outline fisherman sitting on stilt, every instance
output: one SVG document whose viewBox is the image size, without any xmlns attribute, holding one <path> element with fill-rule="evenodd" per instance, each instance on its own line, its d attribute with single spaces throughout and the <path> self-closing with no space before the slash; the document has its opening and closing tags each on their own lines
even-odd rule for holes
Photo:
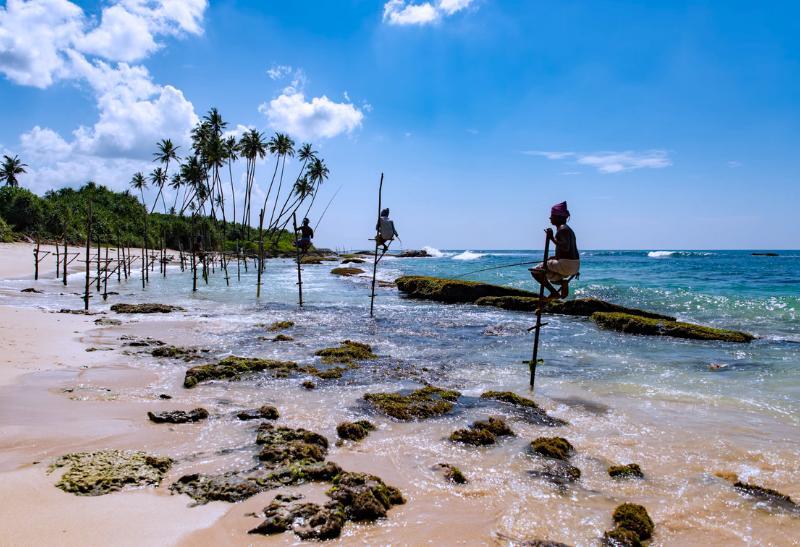
<svg viewBox="0 0 800 547">
<path fill-rule="evenodd" d="M 574 232 L 566 223 L 570 216 L 566 201 L 555 205 L 551 209 L 550 221 L 556 228 L 555 237 L 551 228 L 546 228 L 547 238 L 556 245 L 555 256 L 548 259 L 546 269 L 542 263 L 530 269 L 532 275 L 534 279 L 548 289 L 550 299 L 566 298 L 569 293 L 569 281 L 580 273 L 580 259 Z M 552 283 L 560 283 L 560 290 L 556 289 Z"/>
<path fill-rule="evenodd" d="M 308 218 L 304 218 L 301 226 L 297 228 L 300 238 L 295 241 L 295 245 L 305 254 L 311 246 L 311 241 L 314 236 L 314 230 L 309 226 L 310 222 Z"/>
<path fill-rule="evenodd" d="M 377 233 L 376 236 L 376 244 L 379 246 L 383 245 L 383 253 L 385 254 L 388 250 L 390 244 L 395 237 L 399 237 L 394 225 L 393 221 L 389 219 L 390 208 L 386 208 L 381 211 L 379 220 L 376 226 Z"/>
</svg>

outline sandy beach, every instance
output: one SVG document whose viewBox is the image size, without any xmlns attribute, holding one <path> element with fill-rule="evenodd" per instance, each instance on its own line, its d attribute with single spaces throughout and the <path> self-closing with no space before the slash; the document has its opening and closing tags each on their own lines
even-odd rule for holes
<svg viewBox="0 0 800 547">
<path fill-rule="evenodd" d="M 446 441 L 450 431 L 468 421 L 464 415 L 445 420 L 403 422 L 372 416 L 379 428 L 361 443 L 333 446 L 336 424 L 364 413 L 356 403 L 363 392 L 390 386 L 393 381 L 380 367 L 353 380 L 310 391 L 301 389 L 299 379 L 215 383 L 189 390 L 182 387 L 186 362 L 154 359 L 146 348 L 127 345 L 134 341 L 158 339 L 169 345 L 207 348 L 210 356 L 241 352 L 230 343 L 252 320 L 213 314 L 213 306 L 194 300 L 205 311 L 143 317 L 110 313 L 107 304 L 92 303 L 93 316 L 54 313 L 49 301 L 58 283 L 23 281 L 31 276 L 30 244 L 1 245 L 0 277 L 6 283 L 0 298 L 0 339 L 4 350 L 0 364 L 0 495 L 15 501 L 0 516 L 3 545 L 216 545 L 297 544 L 299 540 L 292 532 L 263 537 L 245 533 L 260 521 L 254 517 L 280 492 L 302 493 L 308 501 L 325 502 L 324 484 L 310 483 L 259 493 L 239 503 L 214 502 L 196 506 L 187 495 L 171 495 L 169 485 L 186 473 L 218 473 L 249 465 L 254 427 L 232 417 L 236 410 L 269 402 L 281 410 L 279 423 L 323 433 L 331 443 L 329 459 L 345 469 L 372 473 L 401 490 L 407 501 L 373 524 L 347 524 L 339 541 L 343 544 L 518 544 L 538 537 L 575 545 L 598 545 L 614 506 L 629 499 L 645 505 L 657 526 L 652 545 L 788 545 L 800 537 L 800 520 L 791 514 L 759 509 L 715 476 L 713 472 L 748 469 L 764 484 L 798 498 L 796 427 L 792 421 L 739 410 L 734 402 L 721 399 L 707 405 L 677 393 L 671 398 L 648 399 L 645 391 L 630 384 L 627 394 L 604 388 L 581 390 L 577 385 L 546 385 L 537 400 L 548 413 L 571 424 L 557 432 L 570 438 L 578 451 L 573 460 L 584 473 L 579 484 L 565 491 L 530 479 L 531 460 L 523 445 L 553 429 L 525 422 L 513 414 L 500 414 L 510 422 L 517 436 L 495 449 L 463 448 Z M 53 486 L 60 472 L 48 473 L 48 465 L 66 453 L 111 449 L 139 450 L 176 459 L 160 486 L 134 488 L 101 496 L 75 496 Z M 302 355 L 321 345 L 314 315 L 282 305 L 259 312 L 264 322 L 291 318 L 299 323 L 293 334 L 301 339 L 288 351 L 269 341 L 261 343 L 260 356 Z M 208 408 L 212 418 L 196 424 L 156 425 L 147 420 L 147 412 L 199 407 Z M 610 463 L 636 461 L 647 471 L 647 481 L 614 483 L 604 471 Z M 434 468 L 439 461 L 455 462 L 470 476 L 470 485 L 449 485 Z M 440 373 L 414 369 L 420 377 L 452 376 L 447 385 L 469 385 L 456 371 L 445 366 Z M 486 373 L 485 386 L 521 385 L 524 379 Z M 118 287 L 120 302 L 139 291 L 135 279 Z M 43 293 L 19 294 L 21 286 L 41 287 Z M 97 325 L 96 319 L 120 319 L 120 325 Z M 358 279 L 329 282 L 358 287 Z M 377 338 L 381 351 L 393 347 Z M 77 308 L 82 303 L 78 295 L 71 296 Z M 369 330 L 353 333 L 365 340 Z M 467 410 L 473 419 L 486 414 Z"/>
</svg>

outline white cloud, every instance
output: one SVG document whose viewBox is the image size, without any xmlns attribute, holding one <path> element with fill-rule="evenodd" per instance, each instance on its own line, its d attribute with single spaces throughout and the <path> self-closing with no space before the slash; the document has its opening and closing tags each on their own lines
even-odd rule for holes
<svg viewBox="0 0 800 547">
<path fill-rule="evenodd" d="M 384 4 L 383 21 L 392 25 L 425 25 L 434 23 L 445 17 L 450 16 L 470 6 L 474 0 L 440 0 L 434 4 L 429 1 L 417 4 L 406 0 L 389 0 Z"/>
<path fill-rule="evenodd" d="M 740 161 L 732 160 L 727 163 L 730 168 L 737 168 L 742 166 L 742 164 Z"/>
<path fill-rule="evenodd" d="M 319 138 L 331 138 L 344 133 L 349 134 L 362 125 L 364 114 L 350 102 L 338 103 L 331 100 L 326 96 L 314 97 L 307 102 L 304 93 L 292 87 L 288 87 L 283 90 L 282 94 L 267 103 L 260 104 L 259 111 L 267 116 L 269 123 L 274 129 L 286 132 L 301 139 L 308 140 Z"/>
<path fill-rule="evenodd" d="M 273 80 L 278 80 L 284 78 L 292 72 L 292 66 L 288 65 L 273 65 L 267 72 L 268 76 Z"/>
<path fill-rule="evenodd" d="M 544 157 L 550 160 L 564 160 L 571 159 L 577 164 L 589 166 L 604 174 L 610 174 L 646 168 L 660 169 L 671 166 L 672 162 L 666 150 L 652 150 L 639 152 L 633 151 L 615 152 L 603 151 L 605 152 L 584 153 L 557 151 L 544 151 L 534 150 L 532 151 L 524 151 L 523 154 Z"/>
</svg>

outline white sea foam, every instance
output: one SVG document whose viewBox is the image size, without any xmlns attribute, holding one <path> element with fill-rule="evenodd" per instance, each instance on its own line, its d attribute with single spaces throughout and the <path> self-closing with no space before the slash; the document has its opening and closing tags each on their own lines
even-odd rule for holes
<svg viewBox="0 0 800 547">
<path fill-rule="evenodd" d="M 469 250 L 465 251 L 452 257 L 453 260 L 475 260 L 485 256 L 485 254 L 475 253 Z"/>
<path fill-rule="evenodd" d="M 648 253 L 648 257 L 653 258 L 664 258 L 672 256 L 677 252 L 675 251 L 653 251 Z"/>
<path fill-rule="evenodd" d="M 438 258 L 444 256 L 444 253 L 438 249 L 430 246 L 424 246 L 423 249 L 430 257 L 434 257 Z"/>
</svg>

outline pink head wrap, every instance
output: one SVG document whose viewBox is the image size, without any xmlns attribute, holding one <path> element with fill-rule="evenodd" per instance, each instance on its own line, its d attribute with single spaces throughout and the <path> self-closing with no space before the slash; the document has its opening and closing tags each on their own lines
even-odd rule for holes
<svg viewBox="0 0 800 547">
<path fill-rule="evenodd" d="M 554 205 L 551 209 L 551 216 L 555 216 L 560 217 L 565 219 L 570 216 L 567 206 L 567 202 L 565 201 Z"/>
</svg>

